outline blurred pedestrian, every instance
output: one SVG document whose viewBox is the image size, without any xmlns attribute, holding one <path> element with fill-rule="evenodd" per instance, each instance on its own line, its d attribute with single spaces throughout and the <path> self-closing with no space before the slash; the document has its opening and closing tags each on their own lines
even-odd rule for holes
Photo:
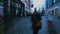
<svg viewBox="0 0 60 34">
<path fill-rule="evenodd" d="M 47 13 L 47 17 L 48 27 L 49 34 L 57 34 L 56 30 L 55 30 L 53 18 L 51 14 L 49 13 Z"/>
<path fill-rule="evenodd" d="M 38 34 L 39 29 L 41 29 L 41 24 L 42 26 L 41 19 L 41 15 L 40 14 L 36 12 L 36 7 L 35 10 L 31 17 L 32 22 L 33 34 Z"/>
</svg>

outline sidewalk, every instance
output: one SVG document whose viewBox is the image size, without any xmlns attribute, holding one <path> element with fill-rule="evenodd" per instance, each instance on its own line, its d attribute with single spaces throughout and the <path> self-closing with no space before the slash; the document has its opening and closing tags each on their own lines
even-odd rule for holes
<svg viewBox="0 0 60 34">
<path fill-rule="evenodd" d="M 60 19 L 55 18 L 53 17 L 55 29 L 56 29 L 57 34 L 60 34 Z"/>
<path fill-rule="evenodd" d="M 8 30 L 6 34 L 33 34 L 33 32 L 31 26 L 32 26 L 31 17 L 26 18 L 28 17 L 25 17 L 21 18 L 19 20 L 15 20 L 13 21 L 14 25 L 13 24 L 13 32 L 12 30 L 12 28 L 10 31 L 8 28 Z M 47 22 L 45 16 L 42 16 L 42 27 L 41 31 L 40 29 L 38 33 L 41 34 L 48 34 Z M 12 31 L 12 32 L 9 32 L 11 31 Z"/>
<path fill-rule="evenodd" d="M 48 29 L 48 23 L 46 17 L 47 16 L 42 16 L 42 28 L 39 32 L 39 34 L 49 34 Z"/>
<path fill-rule="evenodd" d="M 4 34 L 5 33 L 6 23 L 5 25 L 4 21 L 0 21 L 0 34 Z"/>
<path fill-rule="evenodd" d="M 54 19 L 52 15 L 50 14 L 46 14 L 46 18 L 48 23 L 48 28 L 49 34 L 57 34 L 56 31 L 56 29 Z"/>
</svg>

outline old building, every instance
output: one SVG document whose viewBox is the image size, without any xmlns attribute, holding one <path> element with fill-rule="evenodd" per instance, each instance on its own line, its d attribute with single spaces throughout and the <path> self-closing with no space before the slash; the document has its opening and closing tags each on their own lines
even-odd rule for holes
<svg viewBox="0 0 60 34">
<path fill-rule="evenodd" d="M 54 26 L 57 26 L 55 27 L 57 34 L 59 34 L 60 32 L 60 26 L 58 26 L 60 22 L 60 0 L 46 0 L 46 9 L 45 13 L 48 14 L 50 14 L 52 16 L 54 24 Z"/>
<path fill-rule="evenodd" d="M 16 0 L 4 0 L 4 15 L 7 19 L 7 17 L 11 18 L 15 18 L 17 15 L 22 13 L 23 15 L 24 13 L 24 7 L 25 7 L 24 3 L 19 0 L 18 1 Z"/>
</svg>

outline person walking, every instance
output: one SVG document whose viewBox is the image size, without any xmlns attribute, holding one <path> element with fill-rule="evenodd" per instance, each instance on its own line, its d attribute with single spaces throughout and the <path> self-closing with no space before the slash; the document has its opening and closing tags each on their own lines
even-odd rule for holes
<svg viewBox="0 0 60 34">
<path fill-rule="evenodd" d="M 42 24 L 41 19 L 41 15 L 38 13 L 37 12 L 35 7 L 35 12 L 32 14 L 31 18 L 32 22 L 33 34 L 38 34 L 39 29 L 41 29 Z"/>
</svg>

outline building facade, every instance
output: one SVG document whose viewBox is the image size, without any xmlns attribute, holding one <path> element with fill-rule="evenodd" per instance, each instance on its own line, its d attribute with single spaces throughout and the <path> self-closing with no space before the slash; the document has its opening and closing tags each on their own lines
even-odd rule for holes
<svg viewBox="0 0 60 34">
<path fill-rule="evenodd" d="M 25 4 L 24 3 L 20 1 L 21 9 L 20 7 L 21 11 L 20 13 L 22 14 L 19 15 L 25 16 Z"/>
<path fill-rule="evenodd" d="M 0 17 L 3 17 L 4 16 L 3 7 L 3 2 L 4 1 L 0 0 Z"/>
<path fill-rule="evenodd" d="M 60 2 L 60 0 L 45 0 L 46 9 L 47 9 L 55 5 Z"/>
<path fill-rule="evenodd" d="M 50 14 L 52 16 L 54 23 L 55 29 L 57 33 L 58 34 L 60 34 L 60 24 L 59 26 L 60 20 L 60 0 L 52 0 L 52 3 L 51 1 L 50 3 L 51 0 L 47 0 L 46 3 L 46 9 L 45 13 L 48 14 Z M 50 2 L 48 2 L 48 1 L 49 1 Z"/>
<path fill-rule="evenodd" d="M 20 2 L 22 1 L 16 0 L 4 0 L 4 15 L 7 19 L 8 17 L 11 18 L 16 18 L 18 14 L 22 14 L 23 16 L 25 6 L 24 3 Z"/>
<path fill-rule="evenodd" d="M 24 11 L 25 17 L 27 13 L 30 13 L 30 0 L 21 0 L 25 5 L 25 13 Z"/>
<path fill-rule="evenodd" d="M 46 12 L 49 12 L 50 11 L 52 15 L 52 11 L 53 12 L 57 11 L 55 9 L 59 8 L 60 1 L 58 0 L 46 0 Z"/>
</svg>

